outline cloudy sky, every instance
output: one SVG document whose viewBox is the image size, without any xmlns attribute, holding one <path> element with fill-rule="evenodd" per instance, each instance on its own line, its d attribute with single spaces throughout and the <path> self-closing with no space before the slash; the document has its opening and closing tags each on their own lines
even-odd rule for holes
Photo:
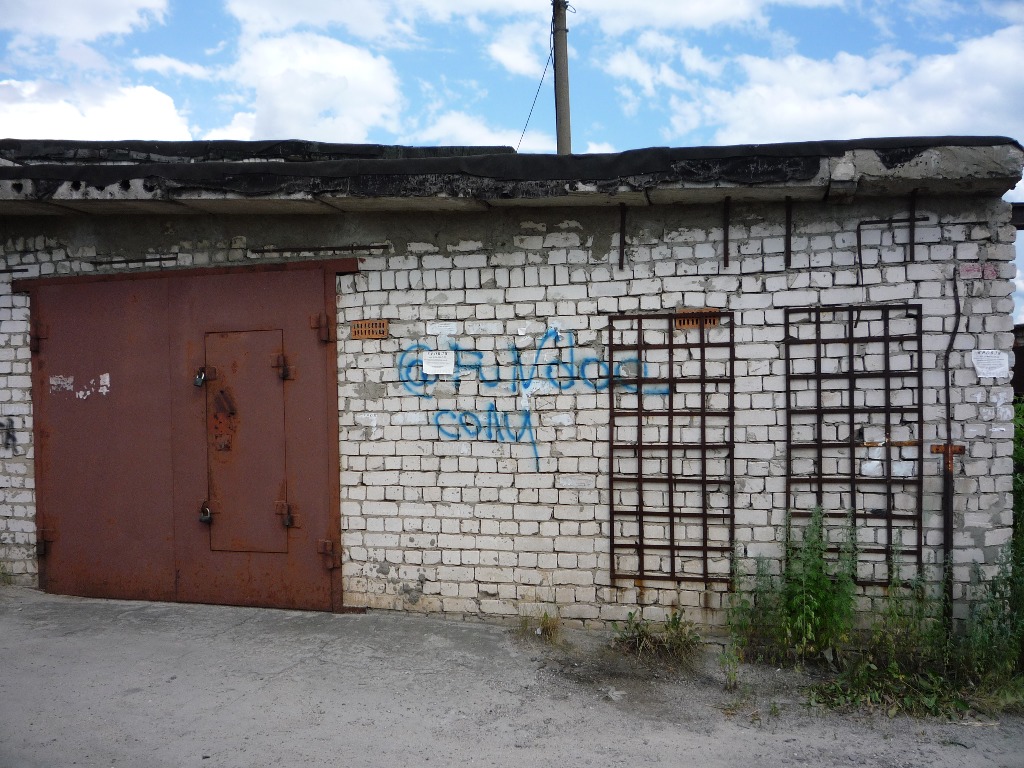
<svg viewBox="0 0 1024 768">
<path fill-rule="evenodd" d="M 523 131 L 549 56 L 551 0 L 0 0 L 0 137 L 90 139 L 308 139 L 338 142 L 511 145 L 525 152 L 553 152 L 555 144 L 550 68 L 524 135 Z M 572 0 L 569 30 L 574 152 L 617 151 L 644 146 L 749 143 L 897 135 L 994 134 L 1024 140 L 1024 0 Z M 1009 196 L 1024 202 L 1024 184 Z"/>
</svg>

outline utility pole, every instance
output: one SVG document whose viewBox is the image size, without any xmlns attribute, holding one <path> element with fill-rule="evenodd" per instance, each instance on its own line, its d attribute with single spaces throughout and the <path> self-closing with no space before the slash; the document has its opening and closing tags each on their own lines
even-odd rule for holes
<svg viewBox="0 0 1024 768">
<path fill-rule="evenodd" d="M 557 151 L 559 155 L 571 155 L 571 137 L 569 91 L 566 14 L 569 0 L 552 0 L 553 10 L 553 20 L 552 24 L 555 89 L 556 126 L 557 140 Z"/>
</svg>

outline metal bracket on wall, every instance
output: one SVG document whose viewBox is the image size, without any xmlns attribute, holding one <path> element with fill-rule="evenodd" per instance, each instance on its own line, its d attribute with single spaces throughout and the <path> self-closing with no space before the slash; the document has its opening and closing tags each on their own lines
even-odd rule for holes
<svg viewBox="0 0 1024 768">
<path fill-rule="evenodd" d="M 619 269 L 622 270 L 625 268 L 625 252 L 626 226 L 627 206 L 623 203 L 619 203 L 620 215 L 619 246 Z"/>
<path fill-rule="evenodd" d="M 791 267 L 792 255 L 793 212 L 793 199 L 790 195 L 786 197 L 785 215 L 786 219 L 785 228 L 785 266 L 787 269 Z"/>
<path fill-rule="evenodd" d="M 726 196 L 723 202 L 723 239 L 724 261 L 724 265 L 727 269 L 730 264 L 730 247 L 729 230 L 731 222 L 731 196 Z"/>
</svg>

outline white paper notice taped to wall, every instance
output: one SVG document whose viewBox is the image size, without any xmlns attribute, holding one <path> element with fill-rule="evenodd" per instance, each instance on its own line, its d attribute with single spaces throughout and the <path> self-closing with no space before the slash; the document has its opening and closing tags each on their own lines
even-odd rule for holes
<svg viewBox="0 0 1024 768">
<path fill-rule="evenodd" d="M 979 378 L 1004 378 L 1009 376 L 1009 357 L 1007 352 L 996 350 L 972 350 L 972 362 Z"/>
<path fill-rule="evenodd" d="M 455 359 L 455 355 L 454 351 L 444 351 L 424 350 L 422 353 L 422 369 L 424 374 L 431 375 L 450 375 L 454 373 Z"/>
</svg>

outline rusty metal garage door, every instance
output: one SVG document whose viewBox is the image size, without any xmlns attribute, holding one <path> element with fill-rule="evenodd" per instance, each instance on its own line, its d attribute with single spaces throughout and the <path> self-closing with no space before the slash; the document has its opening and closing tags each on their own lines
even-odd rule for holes
<svg viewBox="0 0 1024 768">
<path fill-rule="evenodd" d="M 41 583 L 46 591 L 89 596 L 340 610 L 336 353 L 328 330 L 334 323 L 334 269 L 322 264 L 284 270 L 154 273 L 137 279 L 38 281 L 23 286 L 33 294 L 33 377 Z"/>
</svg>

